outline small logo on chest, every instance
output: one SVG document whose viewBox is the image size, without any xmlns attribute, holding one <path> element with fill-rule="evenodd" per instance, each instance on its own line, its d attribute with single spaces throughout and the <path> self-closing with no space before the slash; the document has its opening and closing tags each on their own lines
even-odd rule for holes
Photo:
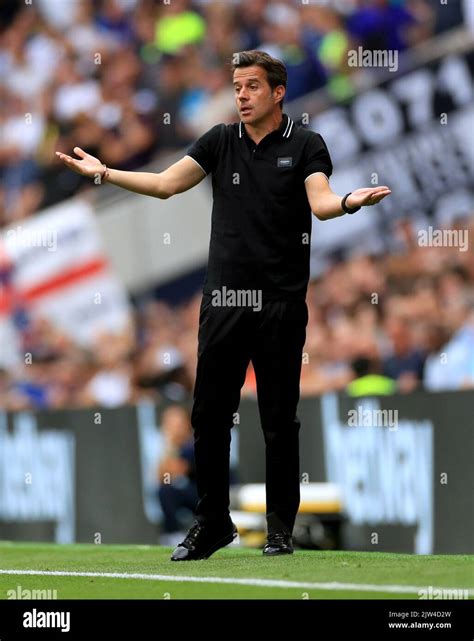
<svg viewBox="0 0 474 641">
<path fill-rule="evenodd" d="M 285 168 L 292 167 L 293 163 L 293 158 L 291 157 L 279 157 L 277 161 L 277 165 L 280 169 L 280 167 Z"/>
</svg>

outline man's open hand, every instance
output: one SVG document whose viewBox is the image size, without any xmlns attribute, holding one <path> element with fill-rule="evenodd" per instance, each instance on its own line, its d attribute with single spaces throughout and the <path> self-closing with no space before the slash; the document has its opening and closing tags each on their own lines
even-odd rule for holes
<svg viewBox="0 0 474 641">
<path fill-rule="evenodd" d="M 99 159 L 85 152 L 80 147 L 75 147 L 73 151 L 81 160 L 76 159 L 57 151 L 56 154 L 67 167 L 84 176 L 92 178 L 98 175 L 102 175 L 104 170 L 104 166 Z"/>
<path fill-rule="evenodd" d="M 354 191 L 350 194 L 346 200 L 346 205 L 351 209 L 358 207 L 374 205 L 380 202 L 380 201 L 391 193 L 390 187 L 384 186 L 378 186 L 380 187 L 366 188 L 361 188 Z"/>
</svg>

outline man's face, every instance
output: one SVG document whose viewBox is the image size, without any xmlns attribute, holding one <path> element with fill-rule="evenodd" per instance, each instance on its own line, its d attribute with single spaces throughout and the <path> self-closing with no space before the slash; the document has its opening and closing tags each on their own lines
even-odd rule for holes
<svg viewBox="0 0 474 641">
<path fill-rule="evenodd" d="M 176 406 L 172 406 L 163 411 L 162 422 L 162 428 L 166 436 L 173 444 L 178 445 L 182 444 L 191 437 L 191 431 L 188 416 L 184 409 Z"/>
<path fill-rule="evenodd" d="M 278 100 L 284 93 L 284 89 L 282 86 L 272 90 L 267 79 L 266 71 L 258 65 L 254 65 L 249 67 L 237 68 L 234 72 L 233 78 L 236 104 L 240 118 L 244 123 L 253 124 L 265 118 L 275 109 L 275 105 Z"/>
</svg>

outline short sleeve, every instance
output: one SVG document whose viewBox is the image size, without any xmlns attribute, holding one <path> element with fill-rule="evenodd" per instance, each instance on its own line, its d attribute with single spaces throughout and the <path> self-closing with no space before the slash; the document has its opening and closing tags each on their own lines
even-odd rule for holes
<svg viewBox="0 0 474 641">
<path fill-rule="evenodd" d="M 332 163 L 327 146 L 321 135 L 313 132 L 306 146 L 304 165 L 304 181 L 311 175 L 318 172 L 324 173 L 328 178 L 331 176 L 333 168 Z"/>
<path fill-rule="evenodd" d="M 224 125 L 216 125 L 200 137 L 187 151 L 187 155 L 191 157 L 195 162 L 199 164 L 206 174 L 211 173 L 217 165 L 218 150 L 219 146 L 220 134 Z"/>
</svg>

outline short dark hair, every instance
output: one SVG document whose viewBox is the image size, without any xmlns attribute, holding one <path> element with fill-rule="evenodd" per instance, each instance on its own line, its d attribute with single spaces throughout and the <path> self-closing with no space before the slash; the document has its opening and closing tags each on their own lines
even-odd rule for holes
<svg viewBox="0 0 474 641">
<path fill-rule="evenodd" d="M 358 378 L 368 375 L 374 371 L 374 364 L 371 359 L 365 356 L 359 356 L 354 359 L 351 363 L 352 369 Z"/>
<path fill-rule="evenodd" d="M 232 74 L 238 68 L 242 68 L 255 65 L 259 66 L 265 70 L 267 75 L 267 80 L 272 90 L 278 86 L 283 85 L 286 89 L 287 83 L 287 70 L 284 63 L 263 51 L 253 50 L 238 52 L 233 55 L 231 67 Z M 280 102 L 280 107 L 283 107 L 283 98 Z"/>
</svg>

